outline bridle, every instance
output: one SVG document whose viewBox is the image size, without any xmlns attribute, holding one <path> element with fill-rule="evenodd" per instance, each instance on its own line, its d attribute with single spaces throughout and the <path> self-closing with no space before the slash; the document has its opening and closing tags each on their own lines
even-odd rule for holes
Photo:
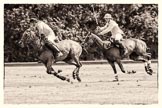
<svg viewBox="0 0 162 108">
<path fill-rule="evenodd" d="M 82 47 L 84 51 L 88 54 L 88 52 L 86 48 L 85 49 L 87 39 L 88 39 L 91 34 L 91 32 L 88 32 L 85 37 L 85 38 L 81 44 Z"/>
</svg>

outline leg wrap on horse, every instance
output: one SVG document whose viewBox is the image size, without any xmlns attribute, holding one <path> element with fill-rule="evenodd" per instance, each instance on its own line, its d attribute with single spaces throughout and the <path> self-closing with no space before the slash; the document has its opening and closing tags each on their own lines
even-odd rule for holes
<svg viewBox="0 0 162 108">
<path fill-rule="evenodd" d="M 60 51 L 57 46 L 53 43 L 47 40 L 45 41 L 45 45 L 46 45 L 50 48 L 57 53 L 61 52 Z"/>
</svg>

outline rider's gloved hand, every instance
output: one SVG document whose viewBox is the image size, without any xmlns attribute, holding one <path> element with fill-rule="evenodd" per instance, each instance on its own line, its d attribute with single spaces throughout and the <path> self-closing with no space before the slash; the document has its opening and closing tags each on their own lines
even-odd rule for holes
<svg viewBox="0 0 162 108">
<path fill-rule="evenodd" d="M 60 41 L 57 39 L 55 39 L 54 42 L 58 43 Z"/>
<path fill-rule="evenodd" d="M 95 34 L 99 35 L 97 34 L 100 33 L 100 31 L 101 31 L 99 26 L 98 25 L 95 31 Z"/>
<path fill-rule="evenodd" d="M 109 40 L 112 44 L 113 43 L 116 41 L 114 39 L 110 37 Z"/>
<path fill-rule="evenodd" d="M 97 25 L 96 31 L 100 32 L 98 31 L 100 31 L 100 27 L 98 26 Z"/>
</svg>

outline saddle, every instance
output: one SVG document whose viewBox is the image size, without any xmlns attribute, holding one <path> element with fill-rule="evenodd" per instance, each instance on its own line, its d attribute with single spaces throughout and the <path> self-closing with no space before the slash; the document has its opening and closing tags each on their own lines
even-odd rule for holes
<svg viewBox="0 0 162 108">
<path fill-rule="evenodd" d="M 122 49 L 120 45 L 112 41 L 104 41 L 103 44 L 104 49 L 107 49 L 105 50 L 112 48 L 113 47 L 117 47 L 120 51 L 121 55 L 123 55 L 124 51 L 123 47 Z"/>
<path fill-rule="evenodd" d="M 109 41 L 104 41 L 103 44 L 104 49 L 108 49 L 112 47 L 113 46 L 115 46 L 111 44 L 113 43 Z"/>
</svg>

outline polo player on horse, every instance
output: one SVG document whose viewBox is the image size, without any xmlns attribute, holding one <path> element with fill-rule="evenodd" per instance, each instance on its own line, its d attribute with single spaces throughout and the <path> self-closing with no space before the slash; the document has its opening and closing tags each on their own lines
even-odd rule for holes
<svg viewBox="0 0 162 108">
<path fill-rule="evenodd" d="M 40 38 L 46 38 L 44 39 L 45 41 L 45 45 L 47 45 L 51 50 L 52 48 L 52 51 L 56 52 L 56 57 L 59 57 L 63 55 L 62 53 L 56 45 L 56 42 L 54 41 L 58 41 L 58 40 L 55 35 L 53 31 L 46 23 L 35 18 L 31 18 L 30 20 L 31 26 L 33 26 L 38 32 Z"/>
<path fill-rule="evenodd" d="M 98 35 L 103 35 L 109 32 L 113 33 L 112 34 L 111 38 L 109 39 L 112 39 L 111 43 L 112 41 L 115 45 L 119 45 L 119 48 L 123 49 L 122 50 L 121 56 L 122 54 L 124 56 L 128 52 L 126 48 L 122 43 L 121 41 L 123 40 L 123 36 L 122 35 L 124 34 L 122 30 L 120 29 L 118 25 L 112 18 L 111 14 L 107 13 L 108 14 L 105 14 L 104 18 L 106 21 L 106 23 L 104 27 L 97 27 Z"/>
</svg>

